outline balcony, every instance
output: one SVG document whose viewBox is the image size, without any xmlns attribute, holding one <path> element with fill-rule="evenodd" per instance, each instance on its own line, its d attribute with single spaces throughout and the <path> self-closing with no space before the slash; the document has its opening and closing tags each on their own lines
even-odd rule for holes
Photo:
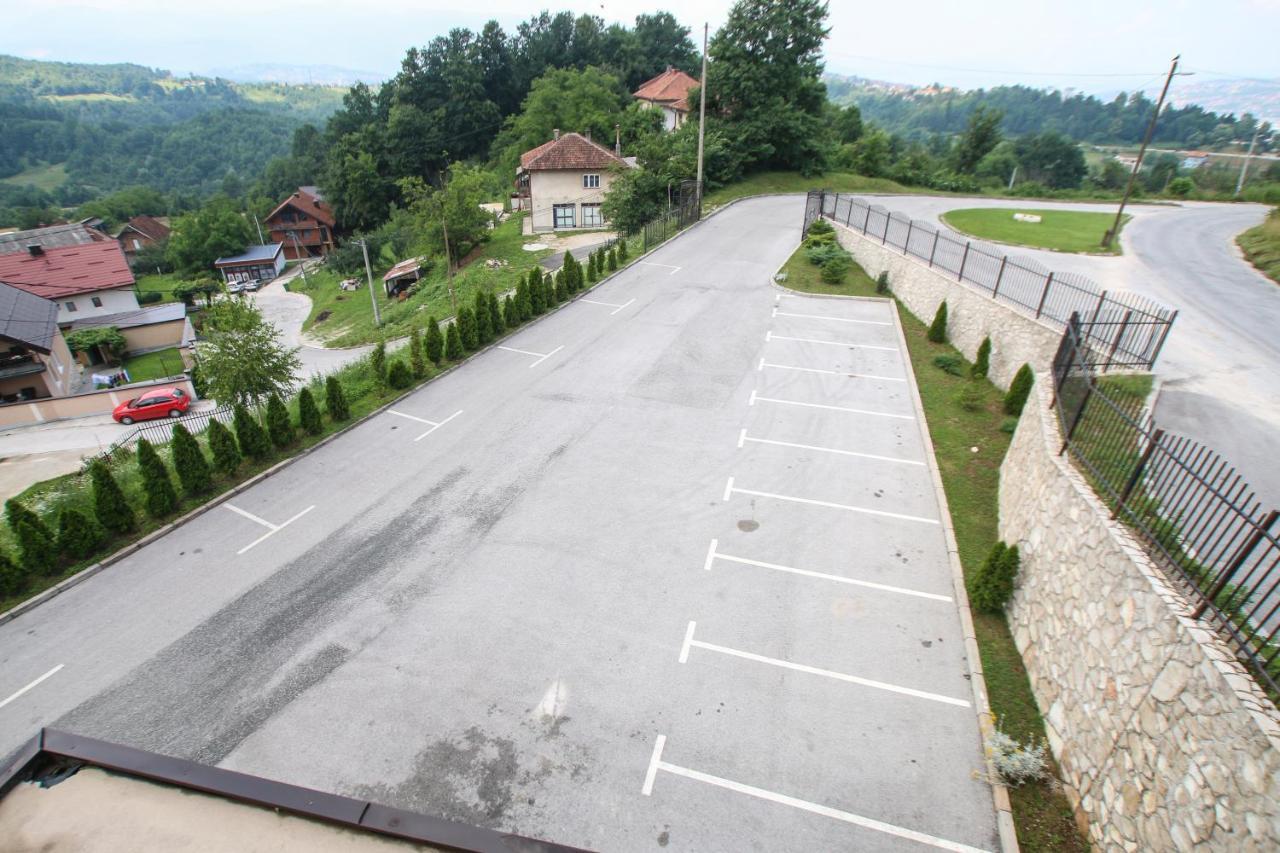
<svg viewBox="0 0 1280 853">
<path fill-rule="evenodd" d="M 0 356 L 0 379 L 5 379 L 40 373 L 46 370 L 46 364 L 31 353 L 11 353 Z"/>
</svg>

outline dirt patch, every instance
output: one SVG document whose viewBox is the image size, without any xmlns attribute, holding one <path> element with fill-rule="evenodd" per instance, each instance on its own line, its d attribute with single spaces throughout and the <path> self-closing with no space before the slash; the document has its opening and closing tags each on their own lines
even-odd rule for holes
<svg viewBox="0 0 1280 853">
<path fill-rule="evenodd" d="M 333 313 L 327 309 L 320 312 L 316 317 L 314 321 L 315 324 L 319 324 L 329 318 Z"/>
</svg>

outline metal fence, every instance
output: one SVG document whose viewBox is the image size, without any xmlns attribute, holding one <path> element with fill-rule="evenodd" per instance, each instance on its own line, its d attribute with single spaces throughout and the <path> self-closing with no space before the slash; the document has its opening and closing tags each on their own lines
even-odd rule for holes
<svg viewBox="0 0 1280 853">
<path fill-rule="evenodd" d="M 1132 293 L 1109 293 L 1082 275 L 1052 271 L 1032 259 L 1001 254 L 982 244 L 964 240 L 937 227 L 847 195 L 822 191 L 816 194 L 822 215 L 949 274 L 1030 317 L 1064 327 L 1073 314 L 1085 318 L 1083 335 L 1092 345 L 1090 355 L 1098 360 L 1093 366 L 1106 370 L 1114 367 L 1148 369 L 1154 364 L 1179 312 Z M 806 212 L 806 230 L 809 223 L 809 209 L 815 195 L 811 193 Z"/>
<path fill-rule="evenodd" d="M 206 428 L 211 420 L 217 420 L 224 424 L 230 424 L 233 419 L 233 407 L 225 406 L 212 410 L 190 413 L 176 419 L 163 419 L 141 424 L 105 449 L 94 458 L 110 461 L 123 450 L 131 448 L 141 437 L 154 444 L 166 443 L 172 439 L 172 432 L 174 424 L 181 424 L 193 434 L 198 434 Z"/>
<path fill-rule="evenodd" d="M 1064 447 L 1114 514 L 1134 530 L 1158 566 L 1193 601 L 1194 615 L 1225 639 L 1273 698 L 1280 694 L 1280 648 L 1276 637 L 1280 622 L 1280 542 L 1276 511 L 1265 509 L 1241 474 L 1213 451 L 1189 439 L 1168 434 L 1156 426 L 1138 396 L 1118 392 L 1116 384 L 1126 379 L 1098 377 L 1092 366 L 1098 358 L 1084 332 L 1085 321 L 1077 315 L 1070 318 L 1053 364 L 1054 405 L 1064 437 Z"/>
<path fill-rule="evenodd" d="M 643 251 L 648 251 L 701 219 L 702 207 L 702 193 L 697 181 L 684 181 L 681 185 L 678 203 L 663 214 L 643 226 Z"/>
</svg>

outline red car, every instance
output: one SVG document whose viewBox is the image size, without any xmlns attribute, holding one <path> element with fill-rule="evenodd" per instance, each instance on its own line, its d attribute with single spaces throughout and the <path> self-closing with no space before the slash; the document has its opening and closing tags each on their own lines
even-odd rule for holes
<svg viewBox="0 0 1280 853">
<path fill-rule="evenodd" d="M 114 420 L 122 424 L 129 425 L 137 421 L 168 417 L 177 418 L 187 411 L 191 404 L 190 398 L 183 389 L 175 387 L 149 389 L 144 395 L 121 404 L 115 408 L 112 415 Z"/>
</svg>

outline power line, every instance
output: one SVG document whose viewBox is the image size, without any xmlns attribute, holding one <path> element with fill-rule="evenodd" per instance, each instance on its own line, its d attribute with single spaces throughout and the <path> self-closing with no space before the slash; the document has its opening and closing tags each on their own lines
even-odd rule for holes
<svg viewBox="0 0 1280 853">
<path fill-rule="evenodd" d="M 1129 73 L 1111 72 L 1070 72 L 1048 71 L 1028 71 L 1022 70 L 970 68 L 885 59 L 880 57 L 834 52 L 827 52 L 828 56 L 833 57 L 871 61 L 880 63 L 966 73 L 1004 74 L 1023 76 L 1078 77 L 1100 78 L 1145 77 L 1150 75 L 1149 71 Z"/>
</svg>

